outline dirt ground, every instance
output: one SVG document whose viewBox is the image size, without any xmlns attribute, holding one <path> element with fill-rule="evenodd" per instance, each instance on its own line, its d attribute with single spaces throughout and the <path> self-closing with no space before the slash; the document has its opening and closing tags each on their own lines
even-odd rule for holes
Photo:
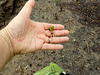
<svg viewBox="0 0 100 75">
<path fill-rule="evenodd" d="M 70 34 L 67 36 L 70 38 L 69 42 L 63 43 L 62 44 L 64 45 L 64 49 L 59 51 L 40 51 L 24 55 L 19 55 L 15 57 L 6 65 L 4 69 L 0 74 L 1 75 L 32 75 L 37 71 L 38 71 L 46 66 L 51 62 L 57 63 L 59 65 L 70 75 L 100 75 L 100 1 L 98 0 L 36 0 L 36 4 L 31 16 L 31 19 L 35 21 L 44 22 L 55 23 L 59 23 L 64 25 L 66 29 L 70 31 Z M 17 15 L 17 14 L 20 10 L 27 0 L 26 1 L 22 0 L 16 0 L 14 4 L 12 12 L 9 16 L 5 16 L 4 20 L 0 21 L 3 23 L 0 23 L 2 26 L 0 27 L 4 27 L 4 25 L 7 25 L 12 18 Z M 11 7 L 10 9 L 12 9 Z"/>
</svg>

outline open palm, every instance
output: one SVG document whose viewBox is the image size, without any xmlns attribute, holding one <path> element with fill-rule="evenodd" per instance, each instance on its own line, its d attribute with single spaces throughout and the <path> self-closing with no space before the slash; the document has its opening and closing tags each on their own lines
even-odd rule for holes
<svg viewBox="0 0 100 75">
<path fill-rule="evenodd" d="M 54 26 L 54 30 L 53 32 L 55 36 L 67 35 L 69 32 L 67 30 L 63 30 L 64 28 L 64 26 L 59 24 L 54 24 L 42 23 L 33 21 L 30 19 L 30 15 L 34 6 L 35 2 L 35 0 L 29 0 L 25 5 L 18 15 L 12 20 L 6 28 L 6 30 L 10 38 L 14 51 L 13 50 L 14 54 L 20 54 L 32 52 L 39 50 L 53 50 L 62 49 L 63 47 L 62 45 L 58 44 L 53 44 L 55 43 L 59 43 L 68 41 L 68 37 L 53 37 L 51 40 L 52 44 L 49 44 L 49 37 L 51 36 L 51 32 L 49 31 L 49 27 L 52 26 Z"/>
</svg>

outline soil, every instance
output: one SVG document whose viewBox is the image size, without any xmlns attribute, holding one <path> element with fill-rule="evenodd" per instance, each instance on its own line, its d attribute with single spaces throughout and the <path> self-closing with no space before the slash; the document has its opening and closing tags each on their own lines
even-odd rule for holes
<svg viewBox="0 0 100 75">
<path fill-rule="evenodd" d="M 61 43 L 64 45 L 64 49 L 63 50 L 51 51 L 40 51 L 28 54 L 23 55 L 19 55 L 15 57 L 8 63 L 0 74 L 1 75 L 32 75 L 37 71 L 38 71 L 46 66 L 51 62 L 57 63 L 59 65 L 70 75 L 100 75 L 100 1 L 98 0 L 36 0 L 36 4 L 32 13 L 31 18 L 32 20 L 41 22 L 58 23 L 62 24 L 66 27 L 64 28 L 70 31 L 70 34 L 67 36 L 71 39 L 67 42 L 65 43 Z M 10 4 L 9 9 L 5 11 L 0 12 L 0 16 L 2 15 L 4 17 L 0 17 L 0 25 L 1 28 L 7 25 L 12 18 L 16 16 L 23 6 L 27 0 L 8 0 L 8 1 L 8 2 L 11 1 Z M 6 3 L 3 7 L 0 7 L 3 11 L 6 8 L 4 8 L 7 4 L 7 2 Z M 7 0 L 5 0 L 3 1 L 7 1 Z M 7 12 L 8 11 L 8 14 Z M 2 13 L 4 14 L 1 14 Z M 7 15 L 4 15 L 5 14 Z"/>
</svg>

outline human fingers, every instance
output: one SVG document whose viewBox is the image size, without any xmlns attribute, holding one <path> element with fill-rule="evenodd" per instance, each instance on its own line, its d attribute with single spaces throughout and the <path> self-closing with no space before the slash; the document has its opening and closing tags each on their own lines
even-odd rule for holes
<svg viewBox="0 0 100 75">
<path fill-rule="evenodd" d="M 54 24 L 46 23 L 36 22 L 39 24 L 43 26 L 45 30 L 47 30 L 51 27 L 49 26 L 54 26 L 54 30 L 60 30 L 64 29 L 64 26 L 60 24 Z"/>
<path fill-rule="evenodd" d="M 50 38 L 46 37 L 45 39 L 45 43 L 53 43 L 51 44 L 55 43 L 59 43 L 66 42 L 70 39 L 67 37 L 52 37 Z"/>
<path fill-rule="evenodd" d="M 43 50 L 58 50 L 63 49 L 63 46 L 59 44 L 45 44 L 47 43 L 43 44 L 42 48 L 40 49 Z"/>
<path fill-rule="evenodd" d="M 54 30 L 53 32 L 54 36 L 64 36 L 69 34 L 69 31 L 67 30 Z M 46 30 L 45 33 L 46 36 L 52 36 L 51 32 L 48 30 Z"/>
<path fill-rule="evenodd" d="M 31 13 L 35 4 L 35 0 L 30 0 L 27 2 L 26 3 L 22 9 L 19 13 L 18 15 L 28 18 L 30 18 Z"/>
</svg>

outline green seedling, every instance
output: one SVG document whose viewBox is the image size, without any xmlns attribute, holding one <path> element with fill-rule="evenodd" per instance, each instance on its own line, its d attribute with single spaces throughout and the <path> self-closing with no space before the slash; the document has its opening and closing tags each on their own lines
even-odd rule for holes
<svg viewBox="0 0 100 75">
<path fill-rule="evenodd" d="M 54 26 L 50 26 L 49 31 L 51 31 L 52 32 L 54 28 Z"/>
<path fill-rule="evenodd" d="M 50 32 L 51 30 L 52 38 L 54 36 L 53 32 L 54 26 L 51 26 L 49 29 Z"/>
<path fill-rule="evenodd" d="M 48 66 L 39 71 L 34 74 L 35 75 L 60 75 L 63 73 L 65 73 L 65 72 L 61 67 L 54 63 L 50 63 L 50 66 Z M 63 74 L 64 75 L 66 74 Z"/>
</svg>

